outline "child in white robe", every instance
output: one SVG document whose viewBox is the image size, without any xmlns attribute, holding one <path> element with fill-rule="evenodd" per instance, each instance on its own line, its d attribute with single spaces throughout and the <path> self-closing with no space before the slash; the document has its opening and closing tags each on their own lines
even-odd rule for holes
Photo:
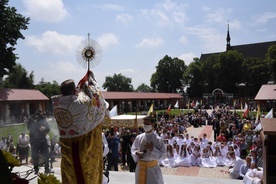
<svg viewBox="0 0 276 184">
<path fill-rule="evenodd" d="M 224 166 L 225 164 L 222 153 L 221 152 L 220 147 L 217 145 L 215 148 L 215 150 L 213 156 L 215 158 L 217 166 Z"/>
<path fill-rule="evenodd" d="M 203 149 L 201 157 L 201 162 L 200 166 L 203 167 L 216 167 L 216 163 L 214 158 L 212 157 L 211 153 L 208 149 L 207 147 Z"/>
<path fill-rule="evenodd" d="M 197 145 L 196 144 L 191 155 L 191 165 L 194 166 L 199 166 L 201 163 L 201 154 L 200 147 Z"/>
<path fill-rule="evenodd" d="M 187 144 L 185 143 L 182 145 L 181 146 L 180 153 L 177 159 L 175 160 L 176 166 L 190 167 L 191 165 L 191 161 L 190 156 L 187 150 Z"/>
<path fill-rule="evenodd" d="M 162 165 L 167 168 L 171 168 L 174 167 L 175 163 L 174 165 L 174 150 L 172 145 L 168 144 L 166 146 L 167 151 L 166 149 L 167 153 L 166 151 L 166 157 L 165 159 L 161 161 Z"/>
</svg>

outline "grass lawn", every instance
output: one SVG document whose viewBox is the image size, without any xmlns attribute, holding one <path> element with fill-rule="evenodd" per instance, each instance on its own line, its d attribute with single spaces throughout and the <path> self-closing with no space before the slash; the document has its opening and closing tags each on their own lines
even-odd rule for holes
<svg viewBox="0 0 276 184">
<path fill-rule="evenodd" d="M 12 135 L 14 144 L 16 147 L 17 143 L 17 140 L 22 131 L 28 134 L 29 134 L 29 130 L 27 128 L 27 124 L 25 123 L 21 123 L 19 124 L 14 124 L 7 126 L 1 126 L 0 129 L 0 137 L 7 137 L 8 133 L 10 133 Z M 49 127 L 50 125 L 50 130 L 49 135 L 51 139 L 55 137 L 56 135 L 57 141 L 59 138 L 56 121 L 51 119 L 48 119 Z"/>
</svg>

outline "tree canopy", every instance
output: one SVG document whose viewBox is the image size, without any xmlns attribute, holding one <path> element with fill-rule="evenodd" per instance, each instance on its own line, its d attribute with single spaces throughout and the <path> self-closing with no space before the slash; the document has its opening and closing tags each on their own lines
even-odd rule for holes
<svg viewBox="0 0 276 184">
<path fill-rule="evenodd" d="M 260 88 L 263 84 L 267 84 L 268 82 L 271 78 L 269 68 L 269 66 L 266 60 L 263 60 L 259 58 L 247 58 L 244 60 L 243 67 L 243 71 L 245 72 L 242 72 L 243 77 L 243 83 L 247 86 L 251 87 L 251 93 L 253 97 L 258 92 Z"/>
<path fill-rule="evenodd" d="M 268 63 L 270 67 L 271 76 L 274 81 L 276 81 L 276 45 L 274 45 L 270 47 L 269 48 L 266 54 L 266 60 Z"/>
<path fill-rule="evenodd" d="M 12 66 L 16 65 L 16 59 L 18 58 L 14 52 L 15 50 L 15 46 L 17 43 L 17 39 L 22 39 L 26 38 L 22 35 L 21 30 L 26 30 L 29 23 L 30 18 L 26 18 L 17 12 L 17 10 L 13 7 L 9 7 L 8 4 L 9 0 L 0 0 L 0 28 L 1 26 L 0 33 L 0 56 L 1 54 L 0 61 L 0 78 L 12 71 L 13 71 L 14 67 Z"/>
<path fill-rule="evenodd" d="M 184 62 L 183 60 L 176 58 L 172 58 L 167 55 L 162 59 L 161 59 L 156 67 L 156 72 L 152 74 L 150 81 L 151 86 L 154 91 L 159 92 L 164 92 L 171 93 L 176 92 L 179 90 L 183 90 L 183 74 L 185 71 L 187 67 Z"/>
<path fill-rule="evenodd" d="M 139 85 L 135 91 L 140 92 L 151 92 L 151 87 L 145 84 L 145 83 L 141 83 L 143 84 Z"/>
<path fill-rule="evenodd" d="M 13 67 L 13 71 L 7 73 L 7 78 L 4 79 L 3 83 L 5 88 L 11 88 L 28 89 L 34 89 L 34 76 L 33 71 L 29 74 L 24 67 L 20 64 L 16 63 L 15 67 L 14 65 Z"/>
<path fill-rule="evenodd" d="M 60 94 L 60 85 L 55 81 L 52 82 L 54 83 L 46 82 L 45 83 L 44 78 L 42 78 L 40 82 L 35 86 L 35 90 L 36 89 L 40 91 L 49 98 L 53 97 L 52 96 Z"/>
<path fill-rule="evenodd" d="M 198 58 L 194 58 L 194 61 L 190 63 L 183 75 L 185 85 L 187 86 L 187 94 L 191 97 L 201 97 L 204 91 L 204 84 L 202 68 L 202 64 L 200 63 Z"/>
<path fill-rule="evenodd" d="M 108 76 L 105 78 L 105 82 L 103 83 L 102 87 L 108 91 L 125 91 L 129 92 L 134 91 L 133 89 L 133 85 L 131 83 L 132 79 L 125 76 L 120 73 L 119 74 L 115 74 L 112 76 Z"/>
</svg>

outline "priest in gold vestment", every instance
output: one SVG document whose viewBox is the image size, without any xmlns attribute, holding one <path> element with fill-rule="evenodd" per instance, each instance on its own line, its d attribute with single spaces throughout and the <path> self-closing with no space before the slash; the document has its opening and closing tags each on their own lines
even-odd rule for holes
<svg viewBox="0 0 276 184">
<path fill-rule="evenodd" d="M 52 101 L 54 110 L 54 115 L 57 122 L 60 136 L 61 154 L 62 154 L 61 163 L 61 169 L 62 183 L 69 184 L 102 184 L 103 168 L 103 163 L 102 158 L 103 153 L 102 134 L 102 122 L 106 119 L 110 119 L 107 104 L 99 88 L 92 72 L 88 71 L 84 78 L 79 82 L 76 89 L 74 81 L 69 79 L 62 83 L 60 89 L 62 95 L 52 97 Z"/>
</svg>

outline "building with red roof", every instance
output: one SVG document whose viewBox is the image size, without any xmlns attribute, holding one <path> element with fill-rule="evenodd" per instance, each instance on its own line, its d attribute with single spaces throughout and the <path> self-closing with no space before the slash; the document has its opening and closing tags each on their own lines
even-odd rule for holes
<svg viewBox="0 0 276 184">
<path fill-rule="evenodd" d="M 110 92 L 103 92 L 106 101 L 109 103 L 110 109 L 116 105 L 117 105 L 118 111 L 120 113 L 140 111 L 148 111 L 152 103 L 154 104 L 154 109 L 167 109 L 170 104 L 173 108 L 173 106 L 178 100 L 179 102 L 179 108 L 184 108 L 185 104 L 185 100 L 181 94 L 177 93 L 164 93 L 142 92 L 112 92 L 108 91 Z"/>
<path fill-rule="evenodd" d="M 3 123 L 7 124 L 14 123 L 23 122 L 24 117 L 27 118 L 36 112 L 37 109 L 42 110 L 42 112 L 45 112 L 45 106 L 48 101 L 49 103 L 49 98 L 47 97 L 42 93 L 38 90 L 34 89 L 9 89 L 4 88 L 0 89 L 0 124 L 4 124 Z"/>
</svg>

